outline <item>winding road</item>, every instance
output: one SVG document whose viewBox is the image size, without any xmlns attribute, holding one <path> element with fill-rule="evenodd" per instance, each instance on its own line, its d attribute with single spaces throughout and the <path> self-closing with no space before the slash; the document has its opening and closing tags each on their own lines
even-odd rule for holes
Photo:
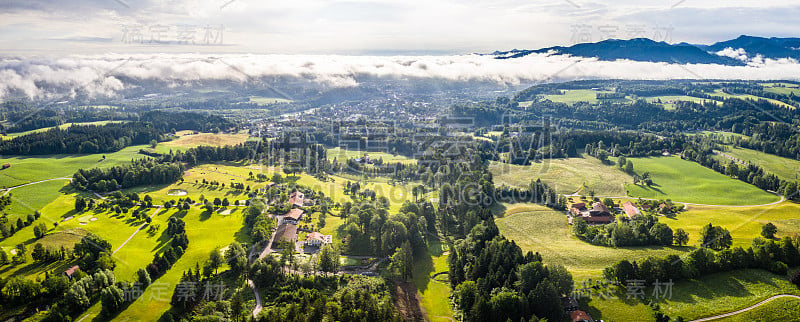
<svg viewBox="0 0 800 322">
<path fill-rule="evenodd" d="M 800 299 L 800 296 L 793 295 L 787 294 L 783 294 L 779 295 L 776 295 L 768 298 L 756 304 L 746 308 L 739 310 L 731 312 L 710 317 L 692 320 L 688 322 L 699 322 L 710 321 L 722 318 L 733 316 L 738 314 L 743 313 L 761 306 L 775 299 L 787 297 L 796 299 Z"/>
</svg>

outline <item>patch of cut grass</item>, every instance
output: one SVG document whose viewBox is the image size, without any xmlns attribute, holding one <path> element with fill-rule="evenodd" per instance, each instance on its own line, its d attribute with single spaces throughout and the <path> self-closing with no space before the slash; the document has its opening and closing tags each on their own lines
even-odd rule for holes
<svg viewBox="0 0 800 322">
<path fill-rule="evenodd" d="M 654 158 L 631 158 L 636 173 L 641 175 L 645 172 L 649 172 L 654 183 L 651 187 L 630 184 L 626 185 L 628 196 L 636 198 L 671 199 L 673 201 L 717 205 L 753 205 L 764 204 L 778 201 L 780 198 L 749 184 L 729 177 L 702 166 L 696 163 L 675 157 L 658 157 Z"/>
<path fill-rule="evenodd" d="M 492 174 L 496 185 L 504 184 L 513 187 L 525 188 L 533 181 L 539 178 L 544 182 L 555 188 L 558 193 L 565 194 L 571 194 L 577 192 L 587 195 L 593 190 L 597 195 L 618 196 L 625 196 L 624 186 L 633 182 L 631 176 L 619 170 L 616 166 L 604 164 L 595 158 L 586 156 L 581 158 L 551 159 L 525 166 L 494 162 L 489 165 L 489 170 Z"/>
</svg>

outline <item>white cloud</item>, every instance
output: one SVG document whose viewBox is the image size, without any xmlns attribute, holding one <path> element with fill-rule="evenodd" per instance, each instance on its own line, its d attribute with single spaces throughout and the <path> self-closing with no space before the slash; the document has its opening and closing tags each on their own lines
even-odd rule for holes
<svg viewBox="0 0 800 322">
<path fill-rule="evenodd" d="M 585 79 L 739 79 L 757 80 L 780 79 L 800 80 L 800 64 L 793 60 L 761 60 L 748 66 L 731 66 L 690 64 L 686 65 L 625 61 L 603 61 L 559 55 L 530 55 L 522 58 L 501 60 L 478 55 L 434 56 L 349 56 L 327 55 L 250 55 L 150 54 L 126 55 L 110 54 L 73 56 L 53 59 L 40 58 L 26 59 L 10 57 L 0 58 L 0 95 L 19 93 L 38 99 L 49 98 L 66 93 L 84 92 L 91 96 L 111 96 L 138 81 L 160 81 L 176 86 L 189 85 L 195 82 L 224 80 L 243 84 L 265 78 L 284 76 L 302 78 L 327 87 L 342 87 L 359 86 L 358 79 L 364 76 L 403 78 L 426 78 L 447 81 L 481 81 L 507 85 L 523 85 L 531 83 Z"/>
</svg>

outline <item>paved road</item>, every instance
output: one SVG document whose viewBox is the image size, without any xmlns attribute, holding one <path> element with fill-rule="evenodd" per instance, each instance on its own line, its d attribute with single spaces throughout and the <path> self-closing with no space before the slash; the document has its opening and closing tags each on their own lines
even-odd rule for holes
<svg viewBox="0 0 800 322">
<path fill-rule="evenodd" d="M 800 296 L 785 294 L 777 295 L 768 298 L 756 304 L 746 308 L 739 310 L 723 314 L 705 318 L 693 320 L 688 322 L 701 322 L 714 320 L 722 318 L 728 317 L 742 313 L 753 309 L 763 305 L 773 300 L 780 298 L 787 297 L 791 298 L 800 299 Z"/>
<path fill-rule="evenodd" d="M 116 249 L 112 252 L 112 255 L 116 253 L 117 252 L 131 240 L 144 226 L 148 224 L 149 223 L 145 222 L 138 227 L 136 231 L 135 231 Z M 157 207 L 153 213 L 149 217 L 151 218 L 155 216 L 163 207 L 164 206 L 157 206 Z"/>
<path fill-rule="evenodd" d="M 247 282 L 250 287 L 254 292 L 255 295 L 256 305 L 253 311 L 253 317 L 255 318 L 261 311 L 263 307 L 262 308 L 262 303 L 259 292 L 258 291 L 253 281 L 249 279 L 248 278 Z"/>
<path fill-rule="evenodd" d="M 26 186 L 45 182 L 59 180 L 72 180 L 72 178 L 62 177 L 58 178 L 47 179 L 23 184 L 21 184 L 16 186 L 8 187 L 3 195 L 7 195 L 12 189 L 18 188 Z"/>
</svg>

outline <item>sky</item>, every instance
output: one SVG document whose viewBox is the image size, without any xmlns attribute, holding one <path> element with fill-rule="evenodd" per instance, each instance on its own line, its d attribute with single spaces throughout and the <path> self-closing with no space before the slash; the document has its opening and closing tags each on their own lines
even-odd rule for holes
<svg viewBox="0 0 800 322">
<path fill-rule="evenodd" d="M 734 38 L 742 34 L 761 36 L 795 36 L 800 27 L 800 5 L 795 1 L 753 0 L 623 0 L 619 1 L 597 0 L 403 0 L 294 0 L 288 1 L 254 0 L 4 0 L 0 2 L 0 53 L 34 55 L 133 53 L 207 53 L 395 55 L 428 55 L 461 54 L 518 48 L 537 48 L 614 38 L 644 37 L 667 42 L 711 43 Z"/>
</svg>

